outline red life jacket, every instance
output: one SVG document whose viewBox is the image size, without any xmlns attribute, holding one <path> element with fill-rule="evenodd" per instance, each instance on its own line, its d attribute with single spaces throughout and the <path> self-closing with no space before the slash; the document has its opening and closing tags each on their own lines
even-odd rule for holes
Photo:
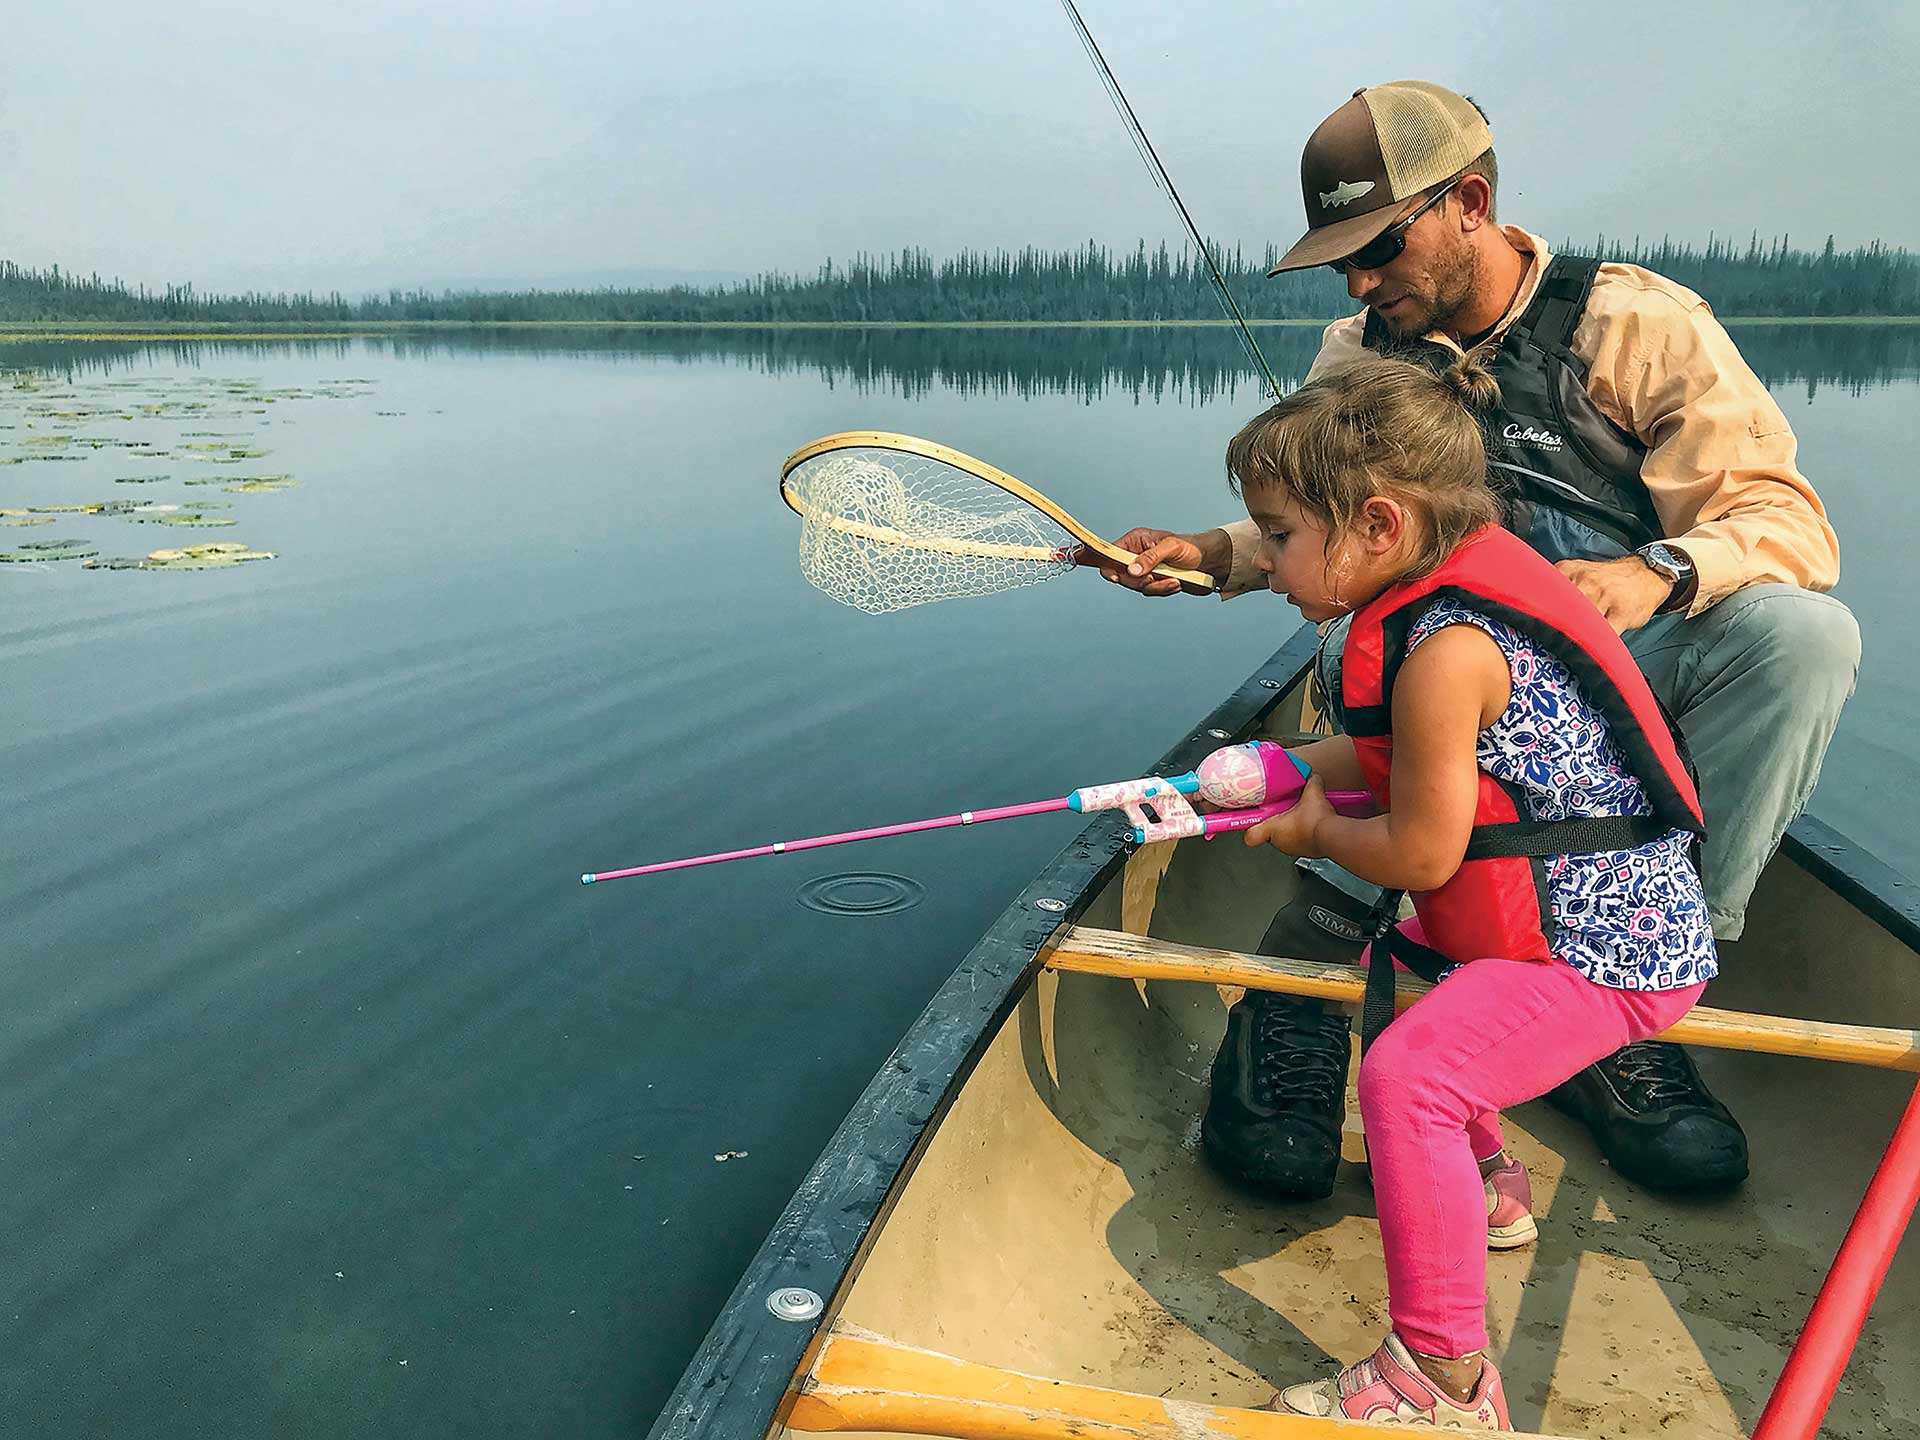
<svg viewBox="0 0 1920 1440">
<path fill-rule="evenodd" d="M 1551 959 L 1552 920 L 1545 857 L 1634 848 L 1677 830 L 1705 835 L 1703 815 L 1683 743 L 1624 644 L 1588 598 L 1530 546 L 1503 528 L 1487 527 L 1470 536 L 1431 574 L 1390 587 L 1354 615 L 1341 660 L 1345 727 L 1353 739 L 1363 775 L 1382 810 L 1390 809 L 1392 691 L 1412 624 L 1435 599 L 1451 598 L 1515 630 L 1564 664 L 1602 717 L 1653 807 L 1651 816 L 1526 820 L 1525 790 L 1480 771 L 1472 838 L 1460 869 L 1442 887 L 1412 896 L 1430 946 L 1451 961 L 1485 958 Z"/>
</svg>

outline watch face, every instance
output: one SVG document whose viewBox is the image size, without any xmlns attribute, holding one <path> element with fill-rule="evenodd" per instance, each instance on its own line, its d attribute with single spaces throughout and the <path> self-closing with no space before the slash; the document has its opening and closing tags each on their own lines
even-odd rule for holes
<svg viewBox="0 0 1920 1440">
<path fill-rule="evenodd" d="M 1683 578 L 1692 572 L 1692 566 L 1684 556 L 1662 543 L 1654 543 L 1643 547 L 1638 553 L 1649 563 L 1676 580 Z"/>
</svg>

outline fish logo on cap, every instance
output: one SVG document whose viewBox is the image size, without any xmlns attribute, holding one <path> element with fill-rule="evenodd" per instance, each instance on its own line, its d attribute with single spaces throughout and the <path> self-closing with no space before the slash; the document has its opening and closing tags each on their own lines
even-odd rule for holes
<svg viewBox="0 0 1920 1440">
<path fill-rule="evenodd" d="M 1320 204 L 1324 208 L 1338 208 L 1369 193 L 1375 186 L 1376 182 L 1369 180 L 1357 182 L 1349 181 L 1342 182 L 1332 191 L 1319 193 Z"/>
</svg>

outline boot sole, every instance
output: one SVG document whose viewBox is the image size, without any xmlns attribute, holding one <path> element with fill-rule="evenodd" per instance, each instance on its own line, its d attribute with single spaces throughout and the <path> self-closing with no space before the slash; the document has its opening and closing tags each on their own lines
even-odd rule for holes
<svg viewBox="0 0 1920 1440">
<path fill-rule="evenodd" d="M 1202 1149 L 1212 1166 L 1224 1176 L 1251 1186 L 1272 1198 L 1305 1201 L 1325 1199 L 1332 1195 L 1338 1170 L 1338 1152 L 1324 1174 L 1311 1176 L 1303 1183 L 1297 1171 L 1283 1172 L 1242 1164 L 1242 1157 L 1223 1146 L 1217 1139 L 1211 1126 L 1203 1119 L 1202 1130 Z"/>
</svg>

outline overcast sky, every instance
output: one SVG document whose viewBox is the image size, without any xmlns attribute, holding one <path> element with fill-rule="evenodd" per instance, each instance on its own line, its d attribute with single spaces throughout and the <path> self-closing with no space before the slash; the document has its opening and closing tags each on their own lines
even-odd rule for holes
<svg viewBox="0 0 1920 1440">
<path fill-rule="evenodd" d="M 204 289 L 602 283 L 675 272 L 802 270 L 861 251 L 1121 244 L 1176 236 L 1178 220 L 1147 177 L 1056 0 L 665 3 L 655 0 L 328 0 L 85 0 L 69 6 L 14 1 L 0 37 L 0 257 L 155 284 L 190 279 Z M 1226 241 L 1289 243 L 1302 226 L 1297 153 L 1312 127 L 1361 83 L 1427 77 L 1476 95 L 1491 115 L 1502 169 L 1501 217 L 1560 236 L 1790 232 L 1796 243 L 1920 245 L 1920 4 L 1743 3 L 1395 5 L 1081 0 L 1083 13 L 1198 223 Z"/>
</svg>

